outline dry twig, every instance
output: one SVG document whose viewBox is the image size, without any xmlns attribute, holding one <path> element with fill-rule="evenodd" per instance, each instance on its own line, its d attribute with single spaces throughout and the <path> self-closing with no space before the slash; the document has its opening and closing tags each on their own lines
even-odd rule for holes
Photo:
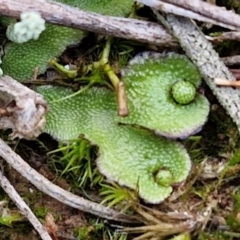
<svg viewBox="0 0 240 240">
<path fill-rule="evenodd" d="M 240 32 L 228 31 L 230 32 L 224 32 L 217 36 L 213 37 L 208 37 L 210 41 L 215 42 L 220 42 L 225 40 L 229 40 L 240 41 Z"/>
<path fill-rule="evenodd" d="M 240 55 L 235 55 L 233 56 L 225 57 L 221 58 L 223 61 L 227 66 L 240 65 Z"/>
<path fill-rule="evenodd" d="M 216 25 L 223 26 L 221 27 L 228 28 L 233 30 L 237 30 L 240 28 L 235 28 L 237 27 L 231 25 L 207 16 L 204 16 L 201 11 L 200 13 L 195 12 L 190 9 L 189 10 L 184 8 L 184 6 L 179 6 L 167 3 L 164 2 L 166 1 L 154 0 L 136 0 L 140 3 L 142 3 L 151 7 L 158 10 L 163 11 L 167 13 L 173 13 L 173 14 L 186 17 L 200 21 L 210 23 Z"/>
<path fill-rule="evenodd" d="M 14 0 L 0 0 L 0 11 L 1 15 L 19 18 L 21 12 L 32 11 L 34 10 L 39 12 L 45 20 L 51 23 L 62 25 L 94 32 L 105 35 L 109 35 L 121 38 L 133 40 L 165 48 L 168 47 L 175 47 L 179 45 L 172 36 L 167 32 L 165 28 L 158 24 L 140 20 L 125 18 L 110 17 L 83 11 L 60 3 L 41 0 L 32 1 L 30 0 L 21 0 L 21 2 L 17 2 Z M 165 4 L 160 6 L 163 7 L 165 11 L 183 14 L 191 18 L 213 23 L 219 25 L 232 29 L 236 29 L 236 27 L 226 25 L 225 23 L 206 17 L 198 13 L 168 4 L 164 3 Z M 159 0 L 137 0 L 150 6 L 157 6 Z M 232 35 L 226 35 L 223 39 L 232 39 Z M 214 42 L 216 38 L 208 38 Z"/>
<path fill-rule="evenodd" d="M 11 199 L 16 205 L 21 212 L 29 221 L 33 226 L 35 229 L 39 234 L 42 240 L 52 240 L 52 239 L 44 227 L 36 217 L 29 207 L 20 196 L 12 185 L 5 176 L 4 176 L 2 171 L 0 169 L 0 184 L 3 189 L 8 195 Z"/>
<path fill-rule="evenodd" d="M 45 124 L 45 115 L 47 111 L 47 104 L 42 95 L 30 89 L 8 76 L 2 76 L 0 79 L 0 129 L 13 129 L 12 138 L 18 137 L 21 138 L 30 139 L 39 135 L 42 131 Z"/>
<path fill-rule="evenodd" d="M 102 205 L 92 202 L 81 197 L 75 195 L 57 186 L 44 177 L 31 167 L 18 155 L 0 138 L 0 155 L 5 161 L 30 182 L 37 188 L 48 195 L 65 204 L 72 207 L 80 210 L 86 212 L 96 215 L 103 218 L 115 220 L 115 221 L 130 222 L 132 223 L 137 221 L 133 217 L 120 213 Z"/>
<path fill-rule="evenodd" d="M 234 30 L 239 30 L 240 28 L 240 16 L 232 11 L 228 11 L 224 8 L 205 2 L 201 0 L 164 0 L 161 1 L 157 0 L 136 0 L 138 1 L 145 4 L 145 5 L 150 6 L 158 10 L 165 10 L 161 8 L 161 2 L 162 2 L 174 5 L 177 7 L 183 8 L 180 15 L 178 12 L 171 12 L 173 13 L 177 15 L 177 14 L 185 17 L 189 17 L 190 16 L 184 14 L 190 11 L 196 14 L 200 14 L 203 17 L 205 17 L 213 20 L 219 24 L 217 25 L 221 25 L 219 23 L 223 24 Z M 188 11 L 183 11 L 186 10 Z"/>
<path fill-rule="evenodd" d="M 216 85 L 223 86 L 238 87 L 240 87 L 240 81 L 230 81 L 226 79 L 216 78 L 214 81 Z"/>
<path fill-rule="evenodd" d="M 124 18 L 104 16 L 97 14 L 80 10 L 57 2 L 53 2 L 42 0 L 23 0 L 19 1 L 11 0 L 0 0 L 0 11 L 1 15 L 19 18 L 21 12 L 34 11 L 39 12 L 44 19 L 49 22 L 52 23 L 99 33 L 105 35 L 110 35 L 121 38 L 134 40 L 158 46 L 171 47 L 178 45 L 162 26 L 158 24 L 140 20 Z"/>
</svg>

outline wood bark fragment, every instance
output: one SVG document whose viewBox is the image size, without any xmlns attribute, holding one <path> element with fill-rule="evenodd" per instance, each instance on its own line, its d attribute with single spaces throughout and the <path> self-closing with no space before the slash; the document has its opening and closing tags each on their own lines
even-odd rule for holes
<svg viewBox="0 0 240 240">
<path fill-rule="evenodd" d="M 220 34 L 221 35 L 215 37 L 211 37 L 211 39 L 210 40 L 214 42 L 216 41 L 217 42 L 221 42 L 225 40 L 229 40 L 240 41 L 240 32 L 228 31 L 230 32 L 224 32 Z"/>
<path fill-rule="evenodd" d="M 226 57 L 221 58 L 227 66 L 240 65 L 240 55 L 236 55 L 232 56 Z"/>
<path fill-rule="evenodd" d="M 154 8 L 154 9 L 170 13 L 173 13 L 180 16 L 192 18 L 197 20 L 209 22 L 218 25 L 234 30 L 240 30 L 240 16 L 234 12 L 226 10 L 225 8 L 219 7 L 209 3 L 199 0 L 191 0 L 193 1 L 185 0 L 160 0 L 162 1 L 156 0 L 137 0 L 137 1 Z M 165 5 L 165 3 L 170 4 L 170 5 Z M 171 5 L 171 9 L 170 8 Z"/>
<path fill-rule="evenodd" d="M 47 104 L 42 95 L 41 95 L 30 89 L 8 76 L 2 76 L 0 79 L 0 129 L 12 129 L 13 133 L 10 135 L 14 138 L 17 137 L 21 138 L 30 139 L 39 135 L 42 131 L 45 124 L 45 115 L 47 111 Z"/>
<path fill-rule="evenodd" d="M 223 86 L 229 86 L 236 87 L 240 87 L 240 81 L 230 81 L 226 79 L 216 78 L 214 81 L 216 85 Z"/>
<path fill-rule="evenodd" d="M 137 0 L 137 1 L 155 9 L 168 13 L 172 13 L 176 15 L 182 16 L 200 21 L 213 24 L 215 25 L 222 26 L 222 27 L 234 30 L 238 30 L 239 28 L 215 19 L 211 17 L 207 16 L 204 16 L 201 12 L 199 13 L 195 12 L 191 10 L 185 9 L 184 6 L 177 6 L 173 4 L 167 3 L 163 1 L 157 0 Z"/>
<path fill-rule="evenodd" d="M 17 2 L 14 0 L 0 0 L 0 15 L 19 18 L 21 12 L 30 11 L 38 11 L 47 22 L 94 32 L 105 35 L 109 35 L 121 38 L 133 40 L 148 44 L 166 48 L 167 47 L 178 47 L 178 43 L 167 31 L 164 27 L 158 24 L 140 20 L 124 18 L 110 17 L 83 11 L 66 5 L 54 2 L 47 2 L 44 0 L 29 1 L 31 0 L 21 0 L 21 2 Z M 210 19 L 198 14 L 200 20 L 204 21 Z M 139 1 L 147 4 L 150 0 L 138 0 Z M 217 24 L 217 22 L 221 25 L 222 23 L 217 20 L 211 23 Z M 227 36 L 223 39 L 231 39 L 231 36 Z M 157 2 L 159 0 L 151 0 L 151 1 Z M 211 41 L 216 41 L 213 37 Z M 230 30 L 233 26 L 229 26 Z M 180 7 L 178 8 L 187 11 Z M 189 17 L 193 17 L 191 14 Z M 233 29 L 237 29 L 234 26 Z"/>
<path fill-rule="evenodd" d="M 162 0 L 162 2 L 165 2 L 194 12 L 200 14 L 205 17 L 213 19 L 217 21 L 225 24 L 230 25 L 236 29 L 240 29 L 240 16 L 232 11 L 229 11 L 224 8 L 205 2 L 201 0 L 190 0 L 192 1 L 186 0 Z M 153 1 L 151 0 L 142 0 L 143 3 L 147 5 Z"/>
<path fill-rule="evenodd" d="M 52 239 L 48 233 L 45 228 L 40 222 L 34 214 L 29 207 L 17 192 L 15 189 L 6 177 L 4 176 L 2 171 L 0 169 L 0 185 L 10 198 L 16 205 L 21 212 L 29 221 L 32 224 L 35 229 L 39 234 L 42 240 L 52 240 Z"/>
<path fill-rule="evenodd" d="M 57 186 L 44 177 L 31 167 L 18 155 L 0 138 L 0 156 L 12 167 L 30 182 L 37 188 L 48 195 L 63 203 L 67 205 L 85 212 L 87 212 L 100 217 L 112 220 L 131 223 L 137 222 L 135 218 L 131 216 L 123 214 L 104 206 L 75 195 Z"/>
<path fill-rule="evenodd" d="M 86 12 L 57 2 L 41 0 L 23 0 L 19 1 L 11 0 L 0 0 L 0 15 L 18 18 L 22 12 L 33 11 L 39 12 L 44 19 L 48 22 L 69 27 L 95 32 L 104 35 L 110 35 L 121 38 L 134 40 L 145 43 L 152 44 L 158 46 L 171 47 L 175 47 L 178 45 L 162 26 L 158 24 L 141 20 L 125 18 L 104 16 L 90 12 Z"/>
</svg>

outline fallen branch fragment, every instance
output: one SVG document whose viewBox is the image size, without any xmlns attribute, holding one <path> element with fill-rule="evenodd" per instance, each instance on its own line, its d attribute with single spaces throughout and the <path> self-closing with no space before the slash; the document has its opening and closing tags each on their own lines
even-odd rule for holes
<svg viewBox="0 0 240 240">
<path fill-rule="evenodd" d="M 201 0 L 165 0 L 160 1 L 158 0 L 137 0 L 142 3 L 143 3 L 148 6 L 152 7 L 158 10 L 165 10 L 161 8 L 161 2 L 163 2 L 168 3 L 187 10 L 187 12 L 190 11 L 199 14 L 203 17 L 206 17 L 215 21 L 232 27 L 230 28 L 234 30 L 239 30 L 240 28 L 240 16 L 232 11 L 228 11 L 224 8 L 205 2 Z M 183 10 L 181 16 L 185 16 L 185 12 Z"/>
<path fill-rule="evenodd" d="M 52 240 L 52 239 L 44 227 L 36 217 L 33 213 L 29 207 L 20 196 L 12 185 L 5 176 L 4 176 L 2 171 L 0 169 L 0 184 L 3 189 L 8 195 L 11 199 L 16 205 L 21 212 L 29 221 L 33 226 L 37 232 L 38 232 L 41 237 L 42 240 Z"/>
<path fill-rule="evenodd" d="M 213 37 L 209 37 L 209 40 L 213 42 L 221 42 L 225 40 L 229 40 L 240 41 L 240 32 L 228 31 L 230 32 L 224 32 L 217 36 Z"/>
<path fill-rule="evenodd" d="M 216 78 L 214 81 L 216 85 L 223 86 L 239 87 L 240 87 L 240 81 L 230 81 L 226 79 L 224 79 Z"/>
<path fill-rule="evenodd" d="M 217 78 L 227 79 L 232 81 L 236 80 L 229 70 L 220 59 L 219 56 L 210 43 L 208 42 L 203 34 L 193 22 L 188 19 L 181 17 L 174 16 L 173 14 L 169 14 L 165 16 L 160 15 L 156 10 L 155 13 L 157 17 L 169 30 L 179 41 L 180 45 L 185 50 L 186 54 L 193 62 L 198 68 L 203 78 L 219 101 L 236 124 L 240 132 L 240 108 L 239 104 L 240 100 L 240 90 L 232 88 L 224 88 L 216 86 L 214 80 Z"/>
<path fill-rule="evenodd" d="M 0 129 L 13 129 L 12 138 L 18 137 L 21 138 L 30 139 L 39 135 L 42 131 L 45 124 L 45 115 L 47 111 L 47 104 L 41 95 L 30 89 L 8 76 L 4 76 L 0 78 Z"/>
<path fill-rule="evenodd" d="M 112 220 L 131 223 L 136 222 L 135 218 L 124 214 L 122 214 L 109 208 L 104 206 L 75 195 L 57 186 L 44 177 L 31 167 L 18 155 L 0 138 L 0 155 L 5 161 L 30 182 L 37 188 L 48 195 L 65 204 L 72 207 L 80 210 L 86 212 L 96 215 L 100 217 Z"/>
<path fill-rule="evenodd" d="M 179 45 L 172 36 L 167 32 L 165 28 L 158 24 L 140 20 L 125 18 L 110 17 L 83 11 L 66 5 L 55 2 L 49 2 L 37 0 L 38 1 L 24 0 L 17 2 L 13 0 L 0 0 L 0 11 L 2 15 L 19 18 L 21 12 L 30 11 L 34 10 L 40 13 L 43 18 L 48 22 L 66 26 L 85 30 L 99 33 L 105 35 L 110 35 L 121 38 L 134 40 L 140 42 L 146 43 L 157 46 L 166 48 L 167 47 L 176 47 Z M 199 14 L 194 13 L 190 11 L 190 15 L 187 15 L 188 17 L 208 22 L 230 28 L 231 29 L 237 29 L 234 27 L 225 25 L 221 22 L 210 19 Z M 147 5 L 155 3 L 153 4 L 160 2 L 157 0 L 137 0 Z M 186 10 L 178 6 L 178 11 L 182 12 L 186 15 Z M 230 39 L 231 41 L 232 36 L 225 35 L 224 40 Z M 215 38 L 210 38 L 211 41 L 216 41 Z M 171 7 L 169 11 L 175 12 Z M 51 13 L 54 12 L 54 15 Z"/>
<path fill-rule="evenodd" d="M 198 13 L 191 10 L 185 9 L 184 6 L 177 6 L 172 4 L 166 3 L 164 2 L 166 1 L 154 0 L 137 0 L 137 1 L 155 9 L 168 13 L 172 13 L 179 16 L 183 16 L 186 17 L 200 21 L 210 23 L 216 25 L 222 26 L 222 27 L 234 30 L 238 30 L 240 28 L 231 25 L 214 19 L 214 18 L 206 16 L 204 16 L 204 13 L 200 12 Z"/>
<path fill-rule="evenodd" d="M 225 57 L 221 58 L 223 61 L 227 66 L 240 65 L 240 55 L 237 55 L 233 56 Z"/>
<path fill-rule="evenodd" d="M 19 1 L 11 0 L 0 0 L 0 11 L 1 15 L 19 18 L 21 12 L 34 11 L 39 12 L 44 19 L 48 22 L 89 31 L 95 32 L 104 35 L 110 35 L 121 38 L 135 40 L 137 41 L 157 45 L 155 46 L 173 47 L 179 45 L 173 39 L 171 35 L 162 27 L 158 24 L 140 20 L 126 18 L 110 17 L 80 10 L 60 3 L 41 0 L 23 0 Z"/>
</svg>

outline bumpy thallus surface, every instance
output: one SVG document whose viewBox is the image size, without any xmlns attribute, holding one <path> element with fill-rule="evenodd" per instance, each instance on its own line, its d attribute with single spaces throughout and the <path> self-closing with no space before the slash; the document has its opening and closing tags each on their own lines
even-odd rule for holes
<svg viewBox="0 0 240 240">
<path fill-rule="evenodd" d="M 42 94 L 49 103 L 50 110 L 47 116 L 47 124 L 44 130 L 57 139 L 64 140 L 76 139 L 82 133 L 91 143 L 99 146 L 99 156 L 97 160 L 98 167 L 101 173 L 105 175 L 108 179 L 116 181 L 120 184 L 138 190 L 140 196 L 146 201 L 152 203 L 156 203 L 160 202 L 170 195 L 172 191 L 172 185 L 185 180 L 191 168 L 191 162 L 189 156 L 183 146 L 179 143 L 157 136 L 146 130 L 125 125 L 118 125 L 117 108 L 114 94 L 105 88 L 95 88 L 88 90 L 77 96 L 61 101 L 55 101 L 72 93 L 72 91 L 67 89 L 56 87 L 45 86 L 38 88 L 38 92 Z M 161 170 L 165 171 L 169 171 L 172 177 L 169 183 L 160 184 L 155 181 L 155 177 L 157 173 L 161 175 Z"/>
<path fill-rule="evenodd" d="M 120 118 L 119 121 L 128 124 L 137 124 L 155 131 L 155 132 L 170 138 L 185 138 L 199 131 L 206 121 L 209 113 L 209 101 L 201 94 L 197 93 L 195 99 L 188 104 L 180 104 L 175 101 L 171 93 L 172 86 L 177 82 L 183 81 L 187 81 L 194 85 L 197 89 L 201 83 L 201 76 L 194 66 L 185 56 L 174 53 L 161 54 L 149 52 L 144 52 L 131 60 L 128 66 L 122 71 L 123 79 L 125 85 L 128 101 L 128 105 L 130 113 L 128 117 Z"/>
</svg>

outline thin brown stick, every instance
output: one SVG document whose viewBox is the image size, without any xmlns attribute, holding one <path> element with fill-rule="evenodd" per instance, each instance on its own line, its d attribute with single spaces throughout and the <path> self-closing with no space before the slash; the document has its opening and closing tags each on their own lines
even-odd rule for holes
<svg viewBox="0 0 240 240">
<path fill-rule="evenodd" d="M 45 228 L 44 227 L 36 217 L 33 213 L 29 207 L 20 196 L 12 185 L 5 176 L 4 176 L 2 171 L 0 169 L 0 184 L 3 189 L 8 195 L 11 199 L 16 205 L 21 212 L 29 221 L 33 226 L 35 229 L 39 234 L 42 240 L 52 240 L 52 239 Z"/>
<path fill-rule="evenodd" d="M 225 40 L 229 40 L 240 41 L 240 32 L 230 31 L 228 32 L 224 32 L 217 36 L 213 37 L 208 37 L 211 39 L 208 39 L 214 42 L 221 42 Z"/>
<path fill-rule="evenodd" d="M 0 129 L 11 129 L 14 131 L 11 135 L 13 138 L 18 137 L 20 138 L 31 139 L 38 136 L 42 131 L 45 124 L 45 117 L 47 110 L 47 103 L 44 99 L 43 96 L 28 88 L 17 81 L 13 79 L 9 76 L 5 75 L 5 76 L 0 77 L 0 102 L 2 106 L 1 111 L 3 115 L 0 114 Z"/>
<path fill-rule="evenodd" d="M 137 1 L 155 9 L 168 13 L 172 13 L 176 15 L 182 16 L 200 21 L 210 23 L 216 25 L 223 26 L 221 27 L 228 28 L 234 30 L 240 29 L 233 26 L 231 24 L 227 24 L 216 20 L 211 17 L 205 16 L 202 15 L 202 13 L 198 13 L 191 10 L 185 9 L 184 6 L 178 6 L 171 4 L 163 2 L 165 1 L 155 0 L 137 0 Z"/>
<path fill-rule="evenodd" d="M 75 195 L 61 188 L 54 184 L 44 177 L 31 167 L 18 155 L 0 138 L 0 155 L 5 161 L 30 182 L 37 188 L 48 195 L 65 204 L 72 207 L 80 210 L 86 212 L 96 215 L 103 218 L 110 219 L 117 221 L 128 222 L 134 222 L 134 218 L 130 216 L 120 213 L 102 205 L 92 202 L 81 197 Z"/>
<path fill-rule="evenodd" d="M 0 0 L 0 11 L 1 15 L 19 18 L 21 12 L 32 11 L 38 11 L 47 22 L 53 23 L 66 26 L 85 30 L 107 35 L 111 35 L 116 37 L 133 40 L 157 46 L 162 47 L 177 47 L 178 43 L 174 39 L 161 25 L 145 21 L 125 18 L 110 17 L 83 11 L 66 5 L 54 2 L 23 0 L 20 2 L 13 0 Z M 198 14 L 202 21 L 208 21 L 201 14 Z M 146 4 L 151 1 L 149 0 L 137 0 Z M 231 39 L 233 36 L 225 36 L 225 39 Z M 210 38 L 210 41 L 215 41 L 215 38 Z M 191 15 L 189 15 L 190 18 L 195 18 Z M 154 2 L 159 0 L 151 0 Z M 180 7 L 178 8 L 187 11 Z M 217 25 L 217 22 L 213 23 Z"/>
<path fill-rule="evenodd" d="M 216 85 L 221 86 L 227 86 L 236 87 L 240 87 L 240 81 L 231 81 L 226 79 L 216 78 L 214 81 Z"/>
<path fill-rule="evenodd" d="M 203 16 L 213 19 L 217 21 L 225 24 L 230 25 L 236 29 L 240 29 L 240 16 L 232 11 L 228 11 L 224 8 L 205 2 L 201 0 L 190 0 L 192 1 L 186 0 L 162 0 L 162 2 L 164 2 L 172 4 L 185 9 L 190 10 Z M 150 1 L 151 2 L 150 0 L 145 0 L 146 2 Z"/>
<path fill-rule="evenodd" d="M 231 29 L 238 30 L 240 29 L 240 16 L 232 11 L 228 11 L 224 8 L 216 6 L 212 4 L 199 0 L 164 0 L 160 1 L 156 0 L 138 0 L 138 1 L 143 3 L 148 6 L 153 2 L 158 2 L 158 4 L 156 3 L 155 6 L 151 6 L 156 9 L 161 10 L 161 2 L 169 3 L 178 7 L 188 10 L 197 14 L 200 14 L 202 17 L 206 17 L 212 19 L 217 22 L 230 26 L 231 26 Z M 183 10 L 181 16 L 186 17 L 186 16 Z M 179 13 L 175 12 L 171 13 L 177 14 Z"/>
<path fill-rule="evenodd" d="M 127 102 L 127 98 L 125 89 L 124 84 L 121 80 L 118 84 L 117 93 L 118 110 L 118 115 L 121 116 L 127 116 L 129 113 Z"/>
<path fill-rule="evenodd" d="M 223 61 L 227 66 L 240 65 L 240 55 L 235 55 L 233 56 L 225 57 L 221 58 Z"/>
<path fill-rule="evenodd" d="M 49 22 L 52 23 L 94 32 L 106 35 L 110 35 L 121 38 L 128 39 L 155 45 L 160 46 L 170 47 L 178 45 L 163 27 L 158 24 L 140 20 L 125 18 L 103 16 L 95 13 L 87 12 L 56 2 L 40 0 L 23 0 L 19 1 L 11 0 L 0 0 L 0 11 L 1 15 L 19 18 L 21 12 L 34 11 L 39 12 L 44 19 Z"/>
</svg>

